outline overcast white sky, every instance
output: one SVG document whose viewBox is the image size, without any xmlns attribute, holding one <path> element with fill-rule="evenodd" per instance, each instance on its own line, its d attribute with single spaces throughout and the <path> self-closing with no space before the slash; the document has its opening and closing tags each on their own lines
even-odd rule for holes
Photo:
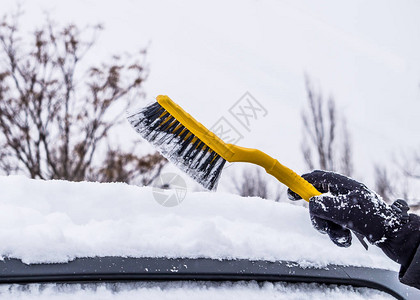
<svg viewBox="0 0 420 300">
<path fill-rule="evenodd" d="M 208 127 L 223 116 L 229 116 L 228 109 L 248 90 L 268 111 L 267 116 L 255 123 L 249 132 L 235 124 L 245 137 L 240 142 L 241 146 L 255 147 L 267 152 L 297 172 L 305 171 L 300 149 L 302 127 L 300 113 L 306 102 L 304 79 L 305 72 L 321 87 L 324 93 L 333 95 L 348 121 L 348 126 L 353 138 L 357 177 L 370 179 L 373 163 L 390 162 L 392 154 L 404 149 L 418 148 L 420 144 L 420 1 L 303 1 L 254 1 L 145 1 L 123 0 L 116 1 L 82 0 L 65 1 L 43 0 L 23 1 L 25 27 L 29 30 L 43 21 L 43 12 L 48 11 L 52 17 L 63 24 L 70 21 L 80 25 L 102 23 L 106 26 L 90 59 L 97 60 L 122 51 L 132 52 L 149 44 L 148 60 L 151 72 L 145 88 L 149 100 L 159 94 L 167 94 Z M 15 7 L 15 0 L 0 0 L 3 14 Z"/>
</svg>

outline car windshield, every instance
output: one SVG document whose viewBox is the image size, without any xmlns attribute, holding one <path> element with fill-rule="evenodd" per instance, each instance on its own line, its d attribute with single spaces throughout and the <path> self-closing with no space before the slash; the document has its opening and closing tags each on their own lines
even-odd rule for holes
<svg viewBox="0 0 420 300">
<path fill-rule="evenodd" d="M 383 292 L 366 288 L 355 288 L 346 286 L 324 285 L 312 283 L 308 284 L 303 284 L 240 282 L 233 283 L 195 282 L 136 282 L 134 283 L 97 283 L 75 284 L 33 284 L 22 286 L 17 285 L 9 286 L 0 286 L 0 296 L 6 299 L 44 299 L 48 297 L 59 300 L 70 299 L 122 299 L 127 300 L 134 299 L 210 299 L 214 300 L 221 299 L 280 299 L 307 299 L 322 300 L 347 299 L 355 300 L 360 299 L 396 299 Z"/>
</svg>

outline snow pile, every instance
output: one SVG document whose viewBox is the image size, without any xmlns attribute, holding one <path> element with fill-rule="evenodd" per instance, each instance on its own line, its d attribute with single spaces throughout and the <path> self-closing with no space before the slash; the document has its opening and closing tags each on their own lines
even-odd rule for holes
<svg viewBox="0 0 420 300">
<path fill-rule="evenodd" d="M 372 245 L 367 253 L 355 238 L 352 247 L 344 249 L 335 246 L 329 239 L 312 228 L 307 209 L 287 203 L 278 203 L 258 198 L 244 198 L 226 193 L 187 192 L 185 200 L 176 207 L 163 207 L 154 200 L 152 188 L 144 188 L 114 183 L 105 184 L 97 183 L 31 180 L 22 176 L 0 177 L 0 256 L 18 258 L 27 263 L 52 262 L 64 262 L 79 257 L 108 256 L 155 257 L 180 257 L 239 258 L 267 260 L 293 260 L 304 266 L 324 266 L 329 263 L 375 267 L 398 270 L 398 265 L 387 258 L 380 250 Z"/>
<path fill-rule="evenodd" d="M 68 284 L 33 284 L 24 286 L 16 285 L 10 286 L 4 285 L 0 287 L 0 295 L 8 299 L 58 299 L 62 300 L 69 299 L 121 299 L 125 300 L 134 299 L 207 299 L 215 300 L 220 299 L 305 299 L 322 300 L 349 299 L 353 300 L 360 299 L 394 299 L 393 297 L 382 292 L 365 288 L 357 288 L 342 286 L 328 286 L 316 284 L 304 284 L 268 283 L 260 284 L 253 282 L 220 283 L 208 282 L 179 282 L 161 283 L 139 282 L 135 283 Z"/>
</svg>

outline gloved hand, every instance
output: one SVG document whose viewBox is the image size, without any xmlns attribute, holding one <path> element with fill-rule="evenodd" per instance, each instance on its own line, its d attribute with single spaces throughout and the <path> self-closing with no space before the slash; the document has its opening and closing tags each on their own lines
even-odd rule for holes
<svg viewBox="0 0 420 300">
<path fill-rule="evenodd" d="M 311 197 L 309 204 L 310 215 L 313 226 L 322 233 L 326 233 L 337 246 L 346 247 L 351 245 L 351 230 L 367 238 L 369 242 L 378 246 L 392 259 L 401 264 L 407 263 L 416 250 L 420 240 L 420 219 L 417 215 L 407 214 L 408 206 L 404 200 L 397 200 L 391 207 L 387 204 L 374 192 L 368 189 L 365 185 L 345 176 L 336 173 L 317 170 L 302 176 L 324 195 Z M 302 198 L 289 189 L 288 194 L 290 200 L 298 200 Z"/>
</svg>

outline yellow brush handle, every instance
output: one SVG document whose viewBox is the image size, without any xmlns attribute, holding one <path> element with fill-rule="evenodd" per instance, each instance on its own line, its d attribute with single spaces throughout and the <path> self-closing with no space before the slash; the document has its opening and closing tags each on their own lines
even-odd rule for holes
<svg viewBox="0 0 420 300">
<path fill-rule="evenodd" d="M 281 164 L 277 160 L 273 159 L 275 161 L 271 169 L 266 169 L 267 173 L 275 177 L 281 182 L 287 186 L 294 192 L 301 196 L 305 200 L 309 202 L 309 199 L 314 196 L 318 196 L 322 194 L 311 184 L 292 170 Z"/>
<path fill-rule="evenodd" d="M 259 165 L 265 168 L 268 173 L 290 188 L 294 192 L 301 196 L 304 200 L 309 201 L 310 197 L 321 195 L 321 193 L 311 184 L 292 170 L 283 165 L 278 161 L 260 150 L 242 147 L 231 144 L 227 144 L 234 154 L 229 160 L 231 162 L 247 162 Z"/>
<path fill-rule="evenodd" d="M 157 98 L 158 103 L 199 139 L 225 159 L 230 162 L 247 162 L 259 165 L 265 168 L 267 172 L 275 177 L 284 184 L 307 201 L 313 196 L 322 195 L 311 184 L 290 169 L 284 166 L 270 156 L 259 150 L 242 147 L 231 144 L 227 144 L 195 119 L 174 102 L 168 96 L 160 95 Z"/>
</svg>

